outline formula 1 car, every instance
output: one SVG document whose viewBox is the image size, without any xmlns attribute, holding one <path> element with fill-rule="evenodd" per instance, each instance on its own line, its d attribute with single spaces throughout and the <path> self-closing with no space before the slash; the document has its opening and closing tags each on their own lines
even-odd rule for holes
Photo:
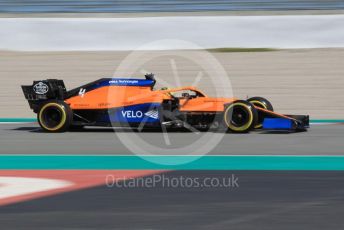
<svg viewBox="0 0 344 230">
<path fill-rule="evenodd" d="M 285 115 L 274 112 L 273 107 L 269 101 L 261 97 L 253 97 L 246 100 L 242 100 L 235 98 L 217 98 L 209 97 L 195 87 L 183 87 L 170 89 L 166 88 L 155 90 L 154 86 L 156 82 L 153 74 L 146 74 L 144 79 L 103 78 L 71 90 L 67 91 L 63 80 L 50 79 L 38 81 L 34 81 L 32 85 L 22 87 L 25 97 L 28 101 L 31 109 L 36 113 L 39 124 L 46 132 L 61 132 L 86 126 L 106 126 L 151 127 L 156 128 L 163 127 L 171 129 L 187 127 L 199 130 L 206 130 L 218 128 L 222 130 L 240 133 L 245 133 L 255 129 L 305 131 L 309 126 L 309 115 Z"/>
</svg>

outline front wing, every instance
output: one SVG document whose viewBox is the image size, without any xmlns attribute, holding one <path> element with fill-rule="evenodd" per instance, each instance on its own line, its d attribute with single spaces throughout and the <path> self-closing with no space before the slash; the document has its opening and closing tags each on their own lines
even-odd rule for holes
<svg viewBox="0 0 344 230">
<path fill-rule="evenodd" d="M 287 115 L 281 114 L 263 109 L 261 108 L 256 108 L 258 111 L 260 115 L 264 116 L 263 125 L 263 129 L 266 130 L 276 130 L 295 131 L 306 131 L 309 126 L 309 116 L 307 115 Z"/>
</svg>

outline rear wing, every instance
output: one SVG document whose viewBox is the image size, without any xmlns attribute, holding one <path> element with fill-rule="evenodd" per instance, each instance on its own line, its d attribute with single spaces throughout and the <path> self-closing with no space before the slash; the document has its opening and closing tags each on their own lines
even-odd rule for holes
<svg viewBox="0 0 344 230">
<path fill-rule="evenodd" d="M 66 89 L 63 80 L 51 79 L 46 79 L 48 80 L 34 81 L 32 85 L 23 85 L 22 88 L 25 97 L 28 101 L 30 108 L 34 110 L 34 112 L 37 112 L 38 110 L 39 105 L 44 101 L 53 99 L 62 100 L 66 97 Z"/>
</svg>

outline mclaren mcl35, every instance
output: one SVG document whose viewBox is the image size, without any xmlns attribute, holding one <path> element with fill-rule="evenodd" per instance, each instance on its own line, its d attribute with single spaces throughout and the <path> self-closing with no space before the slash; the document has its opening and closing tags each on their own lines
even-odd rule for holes
<svg viewBox="0 0 344 230">
<path fill-rule="evenodd" d="M 246 133 L 252 130 L 259 129 L 275 130 L 304 131 L 309 127 L 309 115 L 287 115 L 274 112 L 273 107 L 269 101 L 262 97 L 253 97 L 246 100 L 235 98 L 216 98 L 208 96 L 195 87 L 189 87 L 153 89 L 156 82 L 153 74 L 146 74 L 144 79 L 103 78 L 71 90 L 67 91 L 63 80 L 50 79 L 46 80 L 34 81 L 32 85 L 22 87 L 25 97 L 28 101 L 31 109 L 36 113 L 39 125 L 47 132 L 62 132 L 73 129 L 80 129 L 86 126 L 95 126 L 130 127 L 135 128 L 142 127 L 159 128 L 163 127 L 168 129 L 185 128 L 200 130 L 218 129 L 224 131 L 240 133 Z"/>
</svg>

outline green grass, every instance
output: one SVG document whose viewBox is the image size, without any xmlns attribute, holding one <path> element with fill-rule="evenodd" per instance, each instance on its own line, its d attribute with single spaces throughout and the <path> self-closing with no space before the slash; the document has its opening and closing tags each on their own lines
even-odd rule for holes
<svg viewBox="0 0 344 230">
<path fill-rule="evenodd" d="M 212 52 L 265 52 L 278 51 L 278 49 L 270 48 L 216 48 L 212 49 L 207 49 L 207 51 Z"/>
</svg>

